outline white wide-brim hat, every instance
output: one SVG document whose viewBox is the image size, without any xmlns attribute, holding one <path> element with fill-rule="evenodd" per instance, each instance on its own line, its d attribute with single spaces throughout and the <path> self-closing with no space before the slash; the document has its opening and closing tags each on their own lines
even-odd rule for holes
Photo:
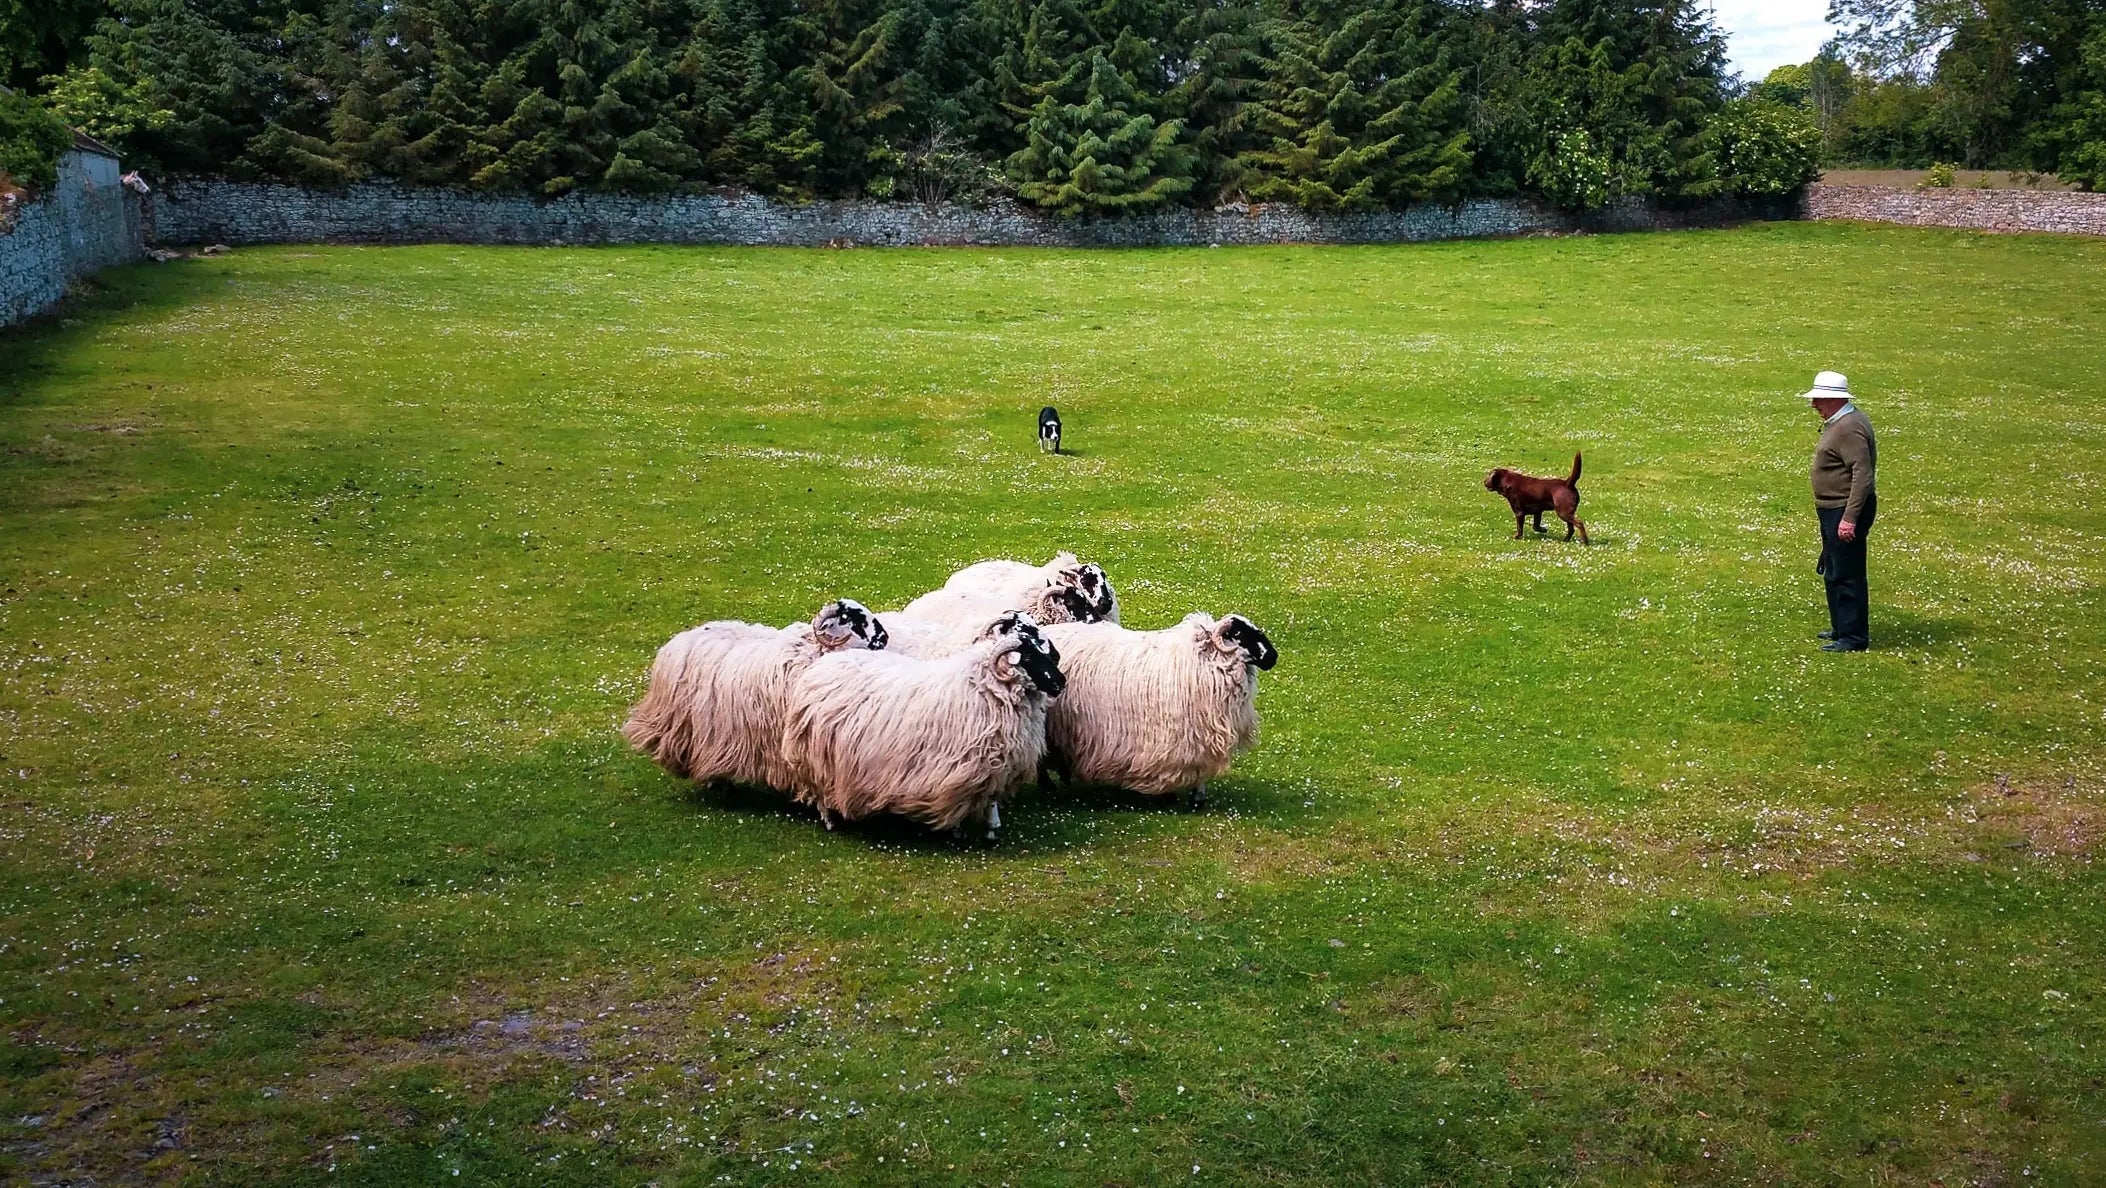
<svg viewBox="0 0 2106 1188">
<path fill-rule="evenodd" d="M 1814 387 L 1803 395 L 1803 399 L 1837 398 L 1849 400 L 1851 396 L 1846 378 L 1843 374 L 1831 371 L 1821 371 L 1815 378 Z"/>
</svg>

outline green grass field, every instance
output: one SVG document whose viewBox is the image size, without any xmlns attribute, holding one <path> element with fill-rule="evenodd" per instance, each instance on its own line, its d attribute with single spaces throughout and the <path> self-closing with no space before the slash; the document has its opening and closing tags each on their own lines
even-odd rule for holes
<svg viewBox="0 0 2106 1188">
<path fill-rule="evenodd" d="M 2106 242 L 1780 224 L 1726 232 L 1399 247 L 1141 252 L 275 249 L 115 271 L 70 314 L 0 341 L 0 1178 L 278 1183 L 1851 1183 L 2076 1183 L 2106 1178 L 2106 884 L 2096 860 L 2106 829 Z M 1042 557 L 1067 546 L 1107 566 L 1131 626 L 1240 609 L 1271 631 L 1283 654 L 1258 695 L 1265 735 L 1199 815 L 1123 795 L 1060 791 L 1016 800 L 995 848 L 961 847 L 895 824 L 832 832 L 763 793 L 697 794 L 626 750 L 616 732 L 658 643 L 710 617 L 794 621 L 837 594 L 895 607 L 978 557 Z M 1882 512 L 1873 540 L 1874 652 L 1826 656 L 1806 465 L 1818 424 L 1796 396 L 1819 367 L 1845 369 L 1880 431 Z M 1493 464 L 1560 473 L 1580 447 L 1593 547 L 1524 539 L 1480 480 Z M 1038 455 L 1032 417 L 1048 401 L 1065 414 L 1073 457 Z"/>
</svg>

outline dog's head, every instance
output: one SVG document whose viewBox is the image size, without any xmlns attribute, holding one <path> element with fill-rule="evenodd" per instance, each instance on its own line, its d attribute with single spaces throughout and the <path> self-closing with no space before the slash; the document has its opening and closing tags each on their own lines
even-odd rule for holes
<svg viewBox="0 0 2106 1188">
<path fill-rule="evenodd" d="M 1507 477 L 1511 472 L 1506 468 L 1502 467 L 1493 469 L 1484 481 L 1485 489 L 1495 492 L 1502 492 L 1506 482 Z"/>
</svg>

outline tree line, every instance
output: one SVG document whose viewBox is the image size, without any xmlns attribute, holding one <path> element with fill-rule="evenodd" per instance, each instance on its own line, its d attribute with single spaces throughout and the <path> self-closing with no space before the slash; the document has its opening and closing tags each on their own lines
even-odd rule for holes
<svg viewBox="0 0 2106 1188">
<path fill-rule="evenodd" d="M 1823 160 L 1834 165 L 1922 168 L 1943 162 L 1972 168 L 2054 173 L 2087 189 L 2106 190 L 2106 0 L 1833 0 L 1829 17 L 1841 33 L 1810 63 L 1780 68 L 1751 89 L 1759 97 L 1799 107 L 1814 117 L 1821 131 Z"/>
<path fill-rule="evenodd" d="M 1787 193 L 1811 177 L 1831 123 L 1806 92 L 1738 86 L 1708 6 L 1687 0 L 273 0 L 0 0 L 0 77 L 150 171 L 334 185 L 370 178 L 552 195 L 580 189 L 651 193 L 741 187 L 776 196 L 975 201 L 1003 193 L 1063 214 L 1112 213 L 1177 203 L 1288 202 L 1313 210 L 1359 210 L 1525 193 L 1574 210 L 1635 196 L 1670 204 Z"/>
</svg>

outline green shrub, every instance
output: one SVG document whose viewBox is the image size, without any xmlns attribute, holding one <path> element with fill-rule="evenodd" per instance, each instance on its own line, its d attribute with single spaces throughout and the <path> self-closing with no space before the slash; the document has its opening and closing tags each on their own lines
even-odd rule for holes
<svg viewBox="0 0 2106 1188">
<path fill-rule="evenodd" d="M 55 185 L 59 160 L 72 146 L 72 132 L 56 114 L 19 92 L 0 93 L 0 179 L 10 179 L 16 184 L 35 191 Z"/>
<path fill-rule="evenodd" d="M 1586 130 L 1570 130 L 1555 135 L 1527 165 L 1526 178 L 1557 206 L 1571 210 L 1595 210 L 1605 205 L 1609 197 L 1610 160 L 1606 154 L 1595 151 L 1592 136 Z"/>
<path fill-rule="evenodd" d="M 1955 185 L 1958 167 L 1955 163 L 1940 162 L 1933 165 L 1919 184 L 1919 188 L 1934 189 L 1948 189 Z"/>
<path fill-rule="evenodd" d="M 1734 100 L 1715 117 L 1707 132 L 1723 192 L 1741 196 L 1780 196 L 1795 191 L 1817 177 L 1822 135 L 1812 115 L 1804 109 L 1757 98 Z"/>
</svg>

